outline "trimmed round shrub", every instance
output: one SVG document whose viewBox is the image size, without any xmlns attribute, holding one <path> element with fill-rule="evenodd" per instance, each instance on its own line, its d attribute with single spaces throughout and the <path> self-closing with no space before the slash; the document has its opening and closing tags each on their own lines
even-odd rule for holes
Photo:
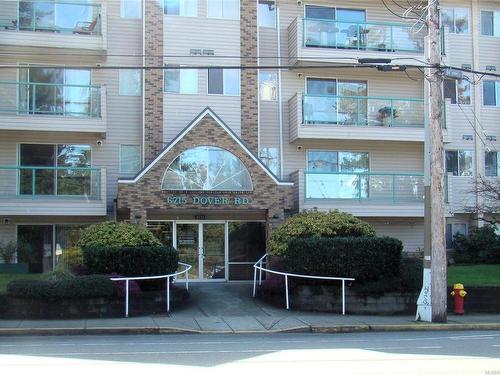
<svg viewBox="0 0 500 375">
<path fill-rule="evenodd" d="M 82 231 L 77 245 L 82 248 L 96 246 L 112 246 L 117 247 L 126 246 L 130 247 L 135 246 L 160 246 L 161 242 L 146 228 L 144 226 L 119 222 L 109 221 L 89 226 Z"/>
<path fill-rule="evenodd" d="M 284 258 L 284 265 L 287 272 L 308 275 L 340 277 L 347 277 L 356 278 L 355 283 L 358 284 L 396 277 L 400 276 L 400 266 L 403 246 L 400 240 L 388 237 L 340 237 L 332 238 L 310 237 L 308 238 L 295 238 L 289 241 L 288 250 Z"/>
<path fill-rule="evenodd" d="M 83 261 L 86 268 L 90 273 L 99 274 L 110 274 L 114 273 L 124 276 L 148 276 L 161 275 L 173 273 L 177 270 L 178 264 L 178 252 L 171 246 L 158 245 L 156 246 L 137 246 L 131 247 L 125 246 L 121 247 L 111 246 L 99 246 L 85 247 L 83 250 Z"/>
<path fill-rule="evenodd" d="M 42 300 L 55 301 L 69 299 L 106 298 L 112 298 L 117 296 L 118 290 L 113 282 L 108 277 L 101 275 L 88 275 L 83 276 L 49 280 L 15 280 L 10 282 L 7 286 L 7 294 L 13 297 L 34 299 L 35 300 Z"/>
<path fill-rule="evenodd" d="M 374 228 L 369 224 L 353 216 L 353 215 L 336 210 L 328 212 L 312 211 L 307 211 L 291 216 L 282 224 L 272 231 L 268 239 L 267 248 L 270 253 L 277 256 L 284 256 L 287 252 L 289 240 L 295 238 L 305 238 L 313 236 L 324 237 L 372 237 L 376 235 Z"/>
</svg>

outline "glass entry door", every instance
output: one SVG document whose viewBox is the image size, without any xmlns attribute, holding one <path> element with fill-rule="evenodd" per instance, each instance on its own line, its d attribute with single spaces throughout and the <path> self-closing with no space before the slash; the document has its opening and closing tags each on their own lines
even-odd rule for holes
<svg viewBox="0 0 500 375">
<path fill-rule="evenodd" d="M 226 280 L 226 256 L 226 227 L 225 223 L 187 223 L 177 222 L 175 225 L 175 241 L 180 261 L 192 265 L 189 275 L 190 279 L 209 280 L 217 279 L 222 280 Z"/>
</svg>

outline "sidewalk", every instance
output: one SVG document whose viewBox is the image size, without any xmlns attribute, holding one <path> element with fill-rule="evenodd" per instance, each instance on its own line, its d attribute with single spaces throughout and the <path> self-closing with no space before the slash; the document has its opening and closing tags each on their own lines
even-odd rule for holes
<svg viewBox="0 0 500 375">
<path fill-rule="evenodd" d="M 251 298 L 251 286 L 247 284 L 198 284 L 190 287 L 190 302 L 188 306 L 181 308 L 172 307 L 172 314 L 124 318 L 102 319 L 60 320 L 0 320 L 0 335 L 57 334 L 92 334 L 115 333 L 137 334 L 152 333 L 240 333 L 305 332 L 331 332 L 390 331 L 445 330 L 472 330 L 491 329 L 500 330 L 500 314 L 476 314 L 460 316 L 449 315 L 447 324 L 433 324 L 414 321 L 414 316 L 381 316 L 343 315 L 330 313 L 311 313 L 299 311 L 280 309 Z"/>
</svg>

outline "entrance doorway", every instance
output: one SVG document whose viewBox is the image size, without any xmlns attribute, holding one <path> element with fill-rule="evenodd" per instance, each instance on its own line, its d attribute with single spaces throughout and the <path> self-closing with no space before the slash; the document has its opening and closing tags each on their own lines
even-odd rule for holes
<svg viewBox="0 0 500 375">
<path fill-rule="evenodd" d="M 226 223 L 202 222 L 176 222 L 174 226 L 174 241 L 179 254 L 180 260 L 193 266 L 190 271 L 190 278 L 201 280 L 226 280 L 226 253 L 227 249 L 226 228 Z"/>
<path fill-rule="evenodd" d="M 53 225 L 19 225 L 17 228 L 17 241 L 25 246 L 26 250 L 19 254 L 19 263 L 29 263 L 29 273 L 40 273 L 52 270 L 54 266 L 53 253 Z"/>
</svg>

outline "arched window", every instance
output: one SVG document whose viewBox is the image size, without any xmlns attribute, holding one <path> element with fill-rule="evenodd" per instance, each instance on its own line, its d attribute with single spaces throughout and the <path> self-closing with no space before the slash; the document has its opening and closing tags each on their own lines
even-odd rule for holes
<svg viewBox="0 0 500 375">
<path fill-rule="evenodd" d="M 161 186 L 162 190 L 191 190 L 214 191 L 252 191 L 253 187 L 251 177 L 247 169 L 241 161 L 234 155 L 228 151 L 218 147 L 208 146 L 200 146 L 186 151 L 181 154 L 170 164 L 165 173 Z"/>
</svg>

